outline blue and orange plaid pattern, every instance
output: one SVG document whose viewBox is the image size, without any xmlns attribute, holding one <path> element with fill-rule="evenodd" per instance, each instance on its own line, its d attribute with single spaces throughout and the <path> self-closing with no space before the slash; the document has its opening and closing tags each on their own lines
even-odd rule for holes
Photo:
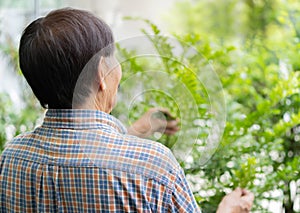
<svg viewBox="0 0 300 213">
<path fill-rule="evenodd" d="M 46 114 L 43 124 L 31 132 L 18 136 L 8 143 L 0 158 L 0 212 L 200 212 L 185 178 L 184 173 L 169 150 L 159 143 L 127 135 L 125 127 L 114 117 L 100 111 L 88 110 L 59 110 L 49 109 Z"/>
</svg>

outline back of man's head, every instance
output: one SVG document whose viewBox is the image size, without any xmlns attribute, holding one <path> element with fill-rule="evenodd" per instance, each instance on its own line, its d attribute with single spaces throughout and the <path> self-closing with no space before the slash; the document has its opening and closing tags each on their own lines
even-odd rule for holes
<svg viewBox="0 0 300 213">
<path fill-rule="evenodd" d="M 66 8 L 54 11 L 50 13 L 44 18 L 40 18 L 34 21 L 25 29 L 21 38 L 19 50 L 19 58 L 21 70 L 36 96 L 44 108 L 72 108 L 72 102 L 74 89 L 78 78 L 87 62 L 97 53 L 102 49 L 101 55 L 106 57 L 112 55 L 114 50 L 114 42 L 112 32 L 108 25 L 87 11 Z M 83 103 L 88 93 L 81 98 Z M 97 65 L 95 65 L 93 72 L 97 72 Z"/>
</svg>

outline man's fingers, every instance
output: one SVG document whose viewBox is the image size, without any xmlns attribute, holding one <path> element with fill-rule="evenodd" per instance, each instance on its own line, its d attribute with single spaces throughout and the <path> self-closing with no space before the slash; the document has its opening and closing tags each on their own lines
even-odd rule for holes
<svg viewBox="0 0 300 213">
<path fill-rule="evenodd" d="M 150 121 L 151 127 L 155 128 L 153 127 L 157 126 L 156 127 L 165 129 L 167 127 L 168 123 L 168 121 L 162 119 L 156 118 L 158 119 L 153 119 Z"/>
<path fill-rule="evenodd" d="M 248 193 L 242 196 L 241 199 L 247 202 L 252 204 L 254 200 L 254 194 L 250 192 L 248 192 Z"/>
<path fill-rule="evenodd" d="M 152 127 L 156 126 L 162 128 L 173 128 L 178 127 L 179 121 L 179 119 L 172 120 L 168 121 L 163 119 L 155 118 L 156 119 L 152 119 L 150 122 L 151 126 L 154 126 Z"/>
<path fill-rule="evenodd" d="M 154 131 L 158 131 L 164 133 L 168 135 L 172 135 L 179 131 L 180 129 L 178 125 L 178 121 L 176 120 L 169 121 L 157 119 L 155 119 L 151 125 L 152 130 Z"/>
<path fill-rule="evenodd" d="M 167 129 L 163 132 L 168 135 L 173 135 L 180 130 L 178 129 L 180 128 L 175 128 L 177 129 Z"/>
<path fill-rule="evenodd" d="M 228 212 L 241 213 L 249 213 L 252 207 L 254 199 L 254 194 L 244 189 L 238 188 L 235 189 L 235 190 L 228 194 L 224 197 L 219 205 L 217 212 L 218 213 Z"/>
<path fill-rule="evenodd" d="M 246 212 L 250 212 L 251 209 L 253 204 L 254 199 L 254 195 L 253 193 L 248 191 L 244 189 L 242 189 L 242 196 L 240 200 L 240 205 L 242 209 Z"/>
<path fill-rule="evenodd" d="M 151 108 L 146 112 L 151 114 L 156 113 L 163 113 L 164 115 L 164 113 L 171 116 L 170 111 L 166 108 L 154 107 L 156 108 Z"/>
<path fill-rule="evenodd" d="M 241 197 L 243 192 L 241 188 L 237 187 L 239 188 L 237 188 L 229 194 L 230 196 L 235 197 Z"/>
<path fill-rule="evenodd" d="M 157 131 L 168 134 L 174 134 L 180 130 L 181 129 L 177 126 L 173 127 L 167 127 L 169 128 L 163 127 L 156 129 Z"/>
<path fill-rule="evenodd" d="M 169 128 L 177 127 L 179 122 L 179 119 L 174 120 L 168 121 L 166 127 Z"/>
<path fill-rule="evenodd" d="M 252 207 L 252 202 L 250 203 L 244 200 L 240 200 L 240 207 L 243 213 L 244 212 L 250 212 L 250 211 Z"/>
<path fill-rule="evenodd" d="M 149 111 L 148 109 L 148 113 L 151 113 L 152 115 L 154 114 L 155 116 L 156 112 L 159 116 L 160 117 L 163 119 L 171 120 L 175 119 L 167 108 L 161 108 L 157 107 L 155 108 L 151 108 Z"/>
<path fill-rule="evenodd" d="M 165 113 L 171 116 L 170 112 L 167 108 L 157 107 L 156 108 L 152 108 L 153 110 L 153 111 Z"/>
</svg>

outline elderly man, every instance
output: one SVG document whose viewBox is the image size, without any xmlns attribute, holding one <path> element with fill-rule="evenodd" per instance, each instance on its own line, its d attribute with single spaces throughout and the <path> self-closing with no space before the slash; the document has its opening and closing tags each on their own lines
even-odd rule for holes
<svg viewBox="0 0 300 213">
<path fill-rule="evenodd" d="M 0 212 L 201 212 L 188 185 L 184 173 L 170 151 L 161 144 L 140 138 L 166 126 L 165 133 L 172 134 L 178 131 L 177 120 L 167 121 L 156 119 L 155 125 L 151 127 L 148 121 L 154 118 L 150 115 L 158 109 L 151 110 L 129 128 L 127 133 L 126 128 L 115 118 L 109 114 L 115 104 L 118 87 L 122 75 L 120 66 L 111 66 L 114 56 L 113 36 L 111 30 L 105 23 L 88 12 L 74 9 L 61 9 L 49 13 L 46 17 L 37 19 L 25 29 L 20 42 L 19 52 L 21 69 L 32 90 L 44 108 L 48 108 L 43 124 L 31 132 L 18 136 L 8 143 L 0 159 Z M 252 206 L 253 194 L 243 189 L 237 189 L 225 197 L 219 206 L 218 212 L 248 212 Z"/>
</svg>

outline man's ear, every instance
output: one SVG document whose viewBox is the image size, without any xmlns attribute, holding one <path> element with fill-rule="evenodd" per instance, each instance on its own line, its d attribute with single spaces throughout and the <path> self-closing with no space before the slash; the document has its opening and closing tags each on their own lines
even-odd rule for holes
<svg viewBox="0 0 300 213">
<path fill-rule="evenodd" d="M 106 85 L 105 80 L 106 70 L 105 61 L 103 57 L 101 55 L 101 57 L 98 64 L 98 69 L 97 82 L 99 82 L 99 90 L 104 91 L 106 89 Z"/>
</svg>

